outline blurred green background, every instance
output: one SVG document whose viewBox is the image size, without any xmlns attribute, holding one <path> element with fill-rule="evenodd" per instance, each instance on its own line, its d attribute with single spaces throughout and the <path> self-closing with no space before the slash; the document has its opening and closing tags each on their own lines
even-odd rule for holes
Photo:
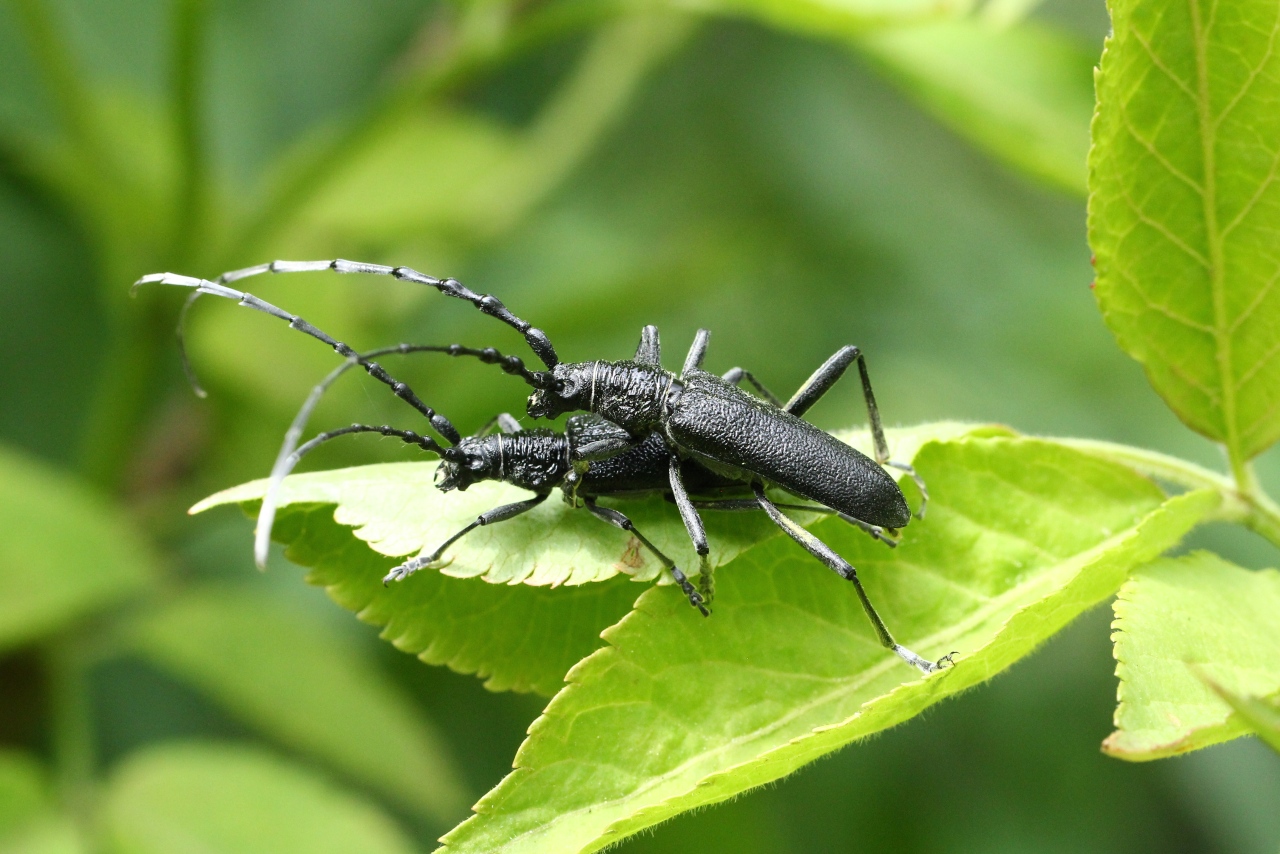
<svg viewBox="0 0 1280 854">
<path fill-rule="evenodd" d="M 182 376 L 172 330 L 184 294 L 157 289 L 126 299 L 137 276 L 166 269 L 203 276 L 275 258 L 351 257 L 455 276 L 547 329 L 564 358 L 626 357 L 645 323 L 659 324 L 673 367 L 699 325 L 713 328 L 710 369 L 745 365 L 782 394 L 843 343 L 866 350 L 883 413 L 891 424 L 954 418 L 1002 422 L 1029 433 L 1105 438 L 1154 448 L 1220 467 L 1217 449 L 1179 425 L 1109 336 L 1094 305 L 1084 225 L 1083 170 L 1037 168 L 1025 147 L 984 136 L 983 91 L 958 100 L 927 86 L 885 41 L 844 32 L 843 19 L 787 21 L 786 3 L 704 3 L 699 14 L 653 10 L 648 4 L 286 0 L 5 0 L 0 6 L 0 433 L 5 448 L 66 476 L 65 490 L 94 495 L 154 560 L 154 575 L 121 596 L 64 608 L 36 629 L 0 634 L 0 850 L 5 850 L 5 792 L 34 791 L 84 826 L 111 826 L 110 850 L 180 850 L 130 836 L 129 805 L 147 804 L 138 758 L 174 742 L 245 746 L 389 818 L 385 832 L 424 852 L 505 772 L 543 698 L 486 692 L 478 679 L 427 666 L 390 648 L 278 558 L 265 576 L 252 570 L 250 522 L 228 509 L 189 519 L 184 509 L 207 493 L 267 473 L 294 408 L 335 357 L 272 319 L 207 298 L 190 315 L 190 353 L 210 397 L 195 398 Z M 1158 763 L 1130 765 L 1100 755 L 1115 699 L 1108 610 L 1099 609 L 993 683 L 742 799 L 672 822 L 621 846 L 633 852 L 985 851 L 1274 852 L 1280 843 L 1280 762 L 1250 738 Z M 137 625 L 210 589 L 286 614 L 369 680 L 362 690 L 436 780 L 437 795 L 395 797 L 386 775 L 286 730 L 159 641 L 137 642 Z M 363 349 L 404 340 L 522 349 L 517 335 L 453 301 L 387 280 L 312 275 L 255 280 L 246 287 Z M 1063 103 L 1044 106 L 1078 130 L 1089 117 L 1078 108 L 1108 25 L 1102 0 L 1051 0 L 1041 5 L 993 0 L 983 11 L 993 43 L 1031 32 L 1066 57 Z M 466 430 L 522 404 L 525 388 L 488 368 L 423 359 L 400 368 L 430 402 Z M 38 567 L 55 587 L 77 531 L 69 515 L 37 561 L 16 560 L 32 530 L 0 529 L 0 593 L 28 588 Z M 407 420 L 380 387 L 351 378 L 320 409 L 315 425 Z M 1211 528 L 1194 537 L 1247 567 L 1275 565 L 1274 551 L 1239 530 Z M 336 442 L 313 458 L 314 468 L 410 457 L 397 443 Z M 334 680 L 281 646 L 281 694 L 334 691 Z M 859 392 L 846 384 L 812 413 L 821 426 L 861 422 Z M 398 760 L 391 737 L 357 748 L 385 768 Z M 1016 54 L 998 75 L 1011 85 L 1039 73 Z M 1276 453 L 1259 460 L 1264 481 L 1280 487 Z M 917 57 L 966 60 L 926 41 Z"/>
</svg>

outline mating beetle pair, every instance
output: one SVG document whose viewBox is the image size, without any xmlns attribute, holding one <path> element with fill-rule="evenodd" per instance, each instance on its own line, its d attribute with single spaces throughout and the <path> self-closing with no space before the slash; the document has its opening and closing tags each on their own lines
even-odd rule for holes
<svg viewBox="0 0 1280 854">
<path fill-rule="evenodd" d="M 844 347 L 823 364 L 785 405 L 755 397 L 739 388 L 736 381 L 746 378 L 772 399 L 748 372 L 736 369 L 723 378 L 701 369 L 710 335 L 700 330 L 678 375 L 661 367 L 657 330 L 646 326 L 634 360 L 561 363 L 547 335 L 510 312 L 497 298 L 472 292 L 453 279 L 438 279 L 410 269 L 341 261 L 275 262 L 228 273 L 213 281 L 165 273 L 144 277 L 138 282 L 177 285 L 228 298 L 287 321 L 293 327 L 326 343 L 352 364 L 358 364 L 422 414 L 447 444 L 397 428 L 356 425 L 321 436 L 276 461 L 277 482 L 309 448 L 336 435 L 367 431 L 397 437 L 440 455 L 439 488 L 463 488 L 474 480 L 498 479 L 533 490 L 536 497 L 491 510 L 436 550 L 405 562 L 388 577 L 403 577 L 437 560 L 444 548 L 475 527 L 511 518 L 541 503 L 556 486 L 580 498 L 595 515 L 635 534 L 671 571 L 692 603 L 706 613 L 709 547 L 703 523 L 689 489 L 732 488 L 750 492 L 752 499 L 720 502 L 720 509 L 761 509 L 795 541 L 853 585 L 882 645 L 916 668 L 929 673 L 950 659 L 932 663 L 896 643 L 865 593 L 852 565 L 786 515 L 765 493 L 766 483 L 817 503 L 824 508 L 877 533 L 906 525 L 912 516 L 900 489 L 881 465 L 894 465 L 914 474 L 907 465 L 891 462 L 863 357 L 856 347 Z M 523 379 L 532 388 L 527 413 L 536 418 L 583 411 L 594 416 L 571 419 L 566 435 L 543 430 L 515 432 L 507 421 L 498 435 L 463 438 L 456 428 L 378 364 L 296 316 L 227 285 L 260 273 L 319 271 L 380 274 L 433 287 L 448 296 L 464 299 L 521 332 L 546 370 L 529 370 L 520 359 L 487 349 L 417 347 L 479 358 Z M 634 491 L 666 491 L 675 502 L 700 559 L 704 592 L 696 591 L 674 564 L 637 533 L 623 514 L 596 504 L 595 497 Z M 855 361 L 858 365 L 875 444 L 875 462 L 800 418 Z M 381 352 L 412 352 L 411 344 Z M 299 433 L 306 406 L 290 434 Z"/>
</svg>

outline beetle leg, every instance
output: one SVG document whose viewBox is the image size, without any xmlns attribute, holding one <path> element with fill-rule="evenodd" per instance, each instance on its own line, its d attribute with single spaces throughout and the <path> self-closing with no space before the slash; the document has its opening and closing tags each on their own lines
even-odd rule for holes
<svg viewBox="0 0 1280 854">
<path fill-rule="evenodd" d="M 700 369 L 706 353 L 709 342 L 710 332 L 706 329 L 698 329 L 682 369 L 682 374 Z"/>
<path fill-rule="evenodd" d="M 630 533 L 646 547 L 672 575 L 677 584 L 688 598 L 690 603 L 705 616 L 710 616 L 710 611 L 706 606 L 707 600 L 695 589 L 686 576 L 674 562 L 638 531 L 628 517 L 616 510 L 599 506 L 593 498 L 586 498 L 585 503 L 588 510 L 598 518 Z"/>
<path fill-rule="evenodd" d="M 926 673 L 941 669 L 939 665 L 924 659 L 896 642 L 872 604 L 857 576 L 855 568 L 819 539 L 782 513 L 765 495 L 762 485 L 756 481 L 752 487 L 759 504 L 776 524 L 794 540 L 829 568 L 853 584 L 864 610 L 871 622 L 881 645 L 892 651 L 905 662 Z"/>
<path fill-rule="evenodd" d="M 661 360 L 660 338 L 657 327 L 652 325 L 646 325 L 642 330 L 642 336 L 634 357 L 635 362 L 661 367 Z"/>
<path fill-rule="evenodd" d="M 737 386 L 745 378 L 765 400 L 774 406 L 781 408 L 783 403 L 749 371 L 740 367 L 735 367 L 721 376 L 721 378 Z"/>
<path fill-rule="evenodd" d="M 550 492 L 538 494 L 529 499 L 500 506 L 482 514 L 458 532 L 450 537 L 430 554 L 420 555 L 393 568 L 383 579 L 384 585 L 394 581 L 400 581 L 417 571 L 438 561 L 445 550 L 475 528 L 511 519 L 536 507 L 548 498 Z"/>
<path fill-rule="evenodd" d="M 669 462 L 669 477 L 672 494 L 688 533 L 699 556 L 699 585 L 708 602 L 714 598 L 714 586 L 709 558 L 709 546 L 704 525 L 686 490 L 680 470 L 680 460 L 671 455 Z"/>
<path fill-rule="evenodd" d="M 857 527 L 873 538 L 884 543 L 891 548 L 895 548 L 900 542 L 889 532 L 893 530 L 870 524 L 851 516 L 820 505 L 808 505 L 773 503 L 780 509 L 827 515 L 836 515 L 847 523 Z M 702 510 L 741 511 L 755 511 L 761 509 L 756 499 L 725 499 L 723 500 L 705 500 L 692 502 L 695 508 Z"/>
</svg>

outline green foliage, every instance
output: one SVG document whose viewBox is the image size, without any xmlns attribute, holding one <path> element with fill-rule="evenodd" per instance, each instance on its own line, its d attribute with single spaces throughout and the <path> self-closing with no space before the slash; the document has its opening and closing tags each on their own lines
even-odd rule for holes
<svg viewBox="0 0 1280 854">
<path fill-rule="evenodd" d="M 1234 693 L 1210 681 L 1209 683 L 1224 701 L 1228 703 L 1241 721 L 1276 752 L 1280 754 L 1280 702 L 1275 698 L 1260 698 Z"/>
<path fill-rule="evenodd" d="M 409 854 L 414 848 L 380 812 L 359 798 L 340 791 L 293 764 L 253 748 L 211 744 L 179 744 L 145 750 L 129 758 L 111 777 L 104 807 L 106 850 L 113 854 L 277 854 L 317 854 L 359 851 L 374 854 Z"/>
<path fill-rule="evenodd" d="M 370 661 L 336 636 L 328 624 L 252 590 L 210 589 L 193 591 L 142 619 L 133 628 L 133 639 L 143 656 L 197 686 L 243 719 L 290 746 L 313 754 L 410 808 L 444 822 L 464 808 L 462 788 L 433 727 Z"/>
<path fill-rule="evenodd" d="M 307 580 L 325 588 L 334 600 L 366 621 L 383 628 L 383 637 L 400 649 L 418 656 L 426 663 L 446 665 L 456 671 L 480 676 L 490 690 L 532 691 L 549 697 L 560 689 L 566 671 L 600 645 L 599 630 L 625 616 L 640 591 L 625 576 L 583 586 L 555 588 L 491 584 L 479 579 L 452 578 L 433 571 L 421 572 L 408 583 L 385 587 L 381 580 L 399 560 L 380 555 L 354 536 L 351 529 L 334 521 L 333 506 L 300 504 L 283 508 L 273 533 L 289 546 L 286 553 L 291 561 L 313 569 Z"/>
<path fill-rule="evenodd" d="M 1280 272 L 1271 246 L 1280 223 L 1280 185 L 1275 182 L 1280 156 L 1280 57 L 1273 49 L 1280 21 L 1275 5 L 1261 0 L 1233 4 L 1229 14 L 1215 14 L 1215 4 L 1193 2 L 1170 5 L 1149 0 L 1112 0 L 1113 29 L 1098 74 L 1098 106 L 1090 165 L 1090 242 L 1097 256 L 1097 296 L 1107 322 L 1126 351 L 1143 364 L 1153 386 L 1189 427 L 1226 445 L 1238 480 L 1245 462 L 1280 439 L 1280 345 L 1280 292 L 1274 286 Z"/>
<path fill-rule="evenodd" d="M 715 802 L 788 773 L 809 760 L 916 714 L 932 703 L 989 677 L 1026 654 L 1084 609 L 1115 591 L 1131 568 L 1163 552 L 1221 502 L 1213 490 L 1169 498 L 1128 468 L 1049 443 L 942 425 L 893 436 L 897 456 L 911 459 L 930 484 L 932 499 L 927 520 L 913 523 L 905 543 L 893 552 L 837 521 L 819 522 L 820 535 L 860 567 L 870 593 L 903 643 L 934 659 L 954 649 L 963 653 L 957 668 L 900 688 L 907 670 L 878 644 L 846 583 L 825 572 L 788 540 L 761 536 L 736 542 L 726 531 L 712 542 L 727 542 L 713 619 L 702 620 L 675 590 L 650 590 L 627 617 L 604 633 L 609 646 L 579 663 L 518 756 L 516 773 L 476 806 L 481 814 L 448 838 L 459 850 L 497 850 L 498 840 L 521 840 L 505 850 L 590 850 L 697 805 Z M 438 611 L 486 585 L 424 572 L 371 598 L 391 560 L 375 553 L 408 554 L 443 538 L 481 510 L 512 497 L 495 493 L 463 511 L 412 485 L 430 481 L 431 465 L 397 464 L 298 476 L 288 480 L 279 536 L 301 562 L 333 565 L 312 575 L 342 603 L 394 633 L 416 625 L 419 638 L 397 644 L 412 650 L 464 646 L 477 630 L 472 622 L 422 618 L 424 602 Z M 572 632 L 581 651 L 605 626 L 601 606 L 615 593 L 618 532 L 562 505 L 525 533 L 494 525 L 493 535 L 525 538 L 463 548 L 447 571 L 471 577 L 493 567 L 494 555 L 516 554 L 523 563 L 500 580 L 546 584 L 535 567 L 562 564 L 589 590 L 562 603 L 564 619 L 519 620 L 521 640 L 531 624 L 546 630 L 551 649 Z M 502 674 L 522 661 L 489 637 L 489 646 L 462 668 Z M 643 527 L 659 544 L 686 536 L 676 514 L 657 505 Z M 255 501 L 265 487 L 259 481 L 199 504 Z M 491 626 L 507 626 L 507 601 L 487 612 Z M 362 586 L 366 595 L 335 593 L 340 572 L 347 587 Z M 544 669 L 544 685 L 568 663 L 562 658 Z M 589 548 L 595 528 L 614 538 Z M 525 661 L 541 659 L 536 650 L 524 650 Z"/>
<path fill-rule="evenodd" d="M 956 131 L 1008 163 L 1064 189 L 1081 194 L 1085 193 L 1085 160 L 1089 145 L 1089 121 L 1094 103 L 1089 73 L 1095 61 L 1092 53 L 1059 32 L 1028 23 L 1001 30 L 984 20 L 966 19 L 916 27 L 891 28 L 868 33 L 859 39 L 859 46 L 928 109 Z"/>
<path fill-rule="evenodd" d="M 1264 696 L 1280 692 L 1280 640 L 1276 630 L 1276 615 L 1280 613 L 1280 572 L 1272 570 L 1253 572 L 1239 568 L 1210 553 L 1199 552 L 1186 557 L 1159 561 L 1138 570 L 1122 589 L 1115 603 L 1115 654 L 1120 684 L 1115 733 L 1103 744 L 1106 752 L 1121 759 L 1144 760 L 1174 755 L 1239 736 L 1251 728 L 1216 694 L 1211 684 L 1234 695 Z"/>
<path fill-rule="evenodd" d="M 773 26 L 813 36 L 824 37 L 855 35 L 876 27 L 909 25 L 962 14 L 972 8 L 973 0 L 693 0 L 685 0 L 680 5 L 717 14 L 740 15 L 753 18 Z"/>
<path fill-rule="evenodd" d="M 32 757 L 12 751 L 2 751 L 0 755 L 0 840 L 4 840 L 16 830 L 52 806 L 44 771 Z"/>
<path fill-rule="evenodd" d="M 7 854 L 78 854 L 85 849 L 73 824 L 59 815 L 44 768 L 29 755 L 4 750 L 0 755 L 0 849 Z"/>
<path fill-rule="evenodd" d="M 815 565 L 788 541 L 775 541 L 752 550 L 719 573 L 716 614 L 703 622 L 672 592 L 648 592 L 628 617 L 604 634 L 610 645 L 575 667 L 517 755 L 513 774 L 476 806 L 478 814 L 445 838 L 449 851 L 592 851 L 685 810 L 719 801 L 787 774 L 816 757 L 911 717 L 938 700 L 985 680 L 1026 654 L 1082 610 L 1115 591 L 1129 569 L 1174 544 L 1217 500 L 1211 493 L 1194 493 L 1165 502 L 1149 483 L 1130 472 L 1036 440 L 996 438 L 929 444 L 915 460 L 935 496 L 928 517 L 914 536 L 891 554 L 829 520 L 815 529 L 862 570 L 869 591 L 901 642 L 930 658 L 959 649 L 956 667 L 903 685 L 906 668 L 878 645 L 848 585 Z"/>
<path fill-rule="evenodd" d="M 119 602 L 142 589 L 155 569 L 156 560 L 147 543 L 134 533 L 124 516 L 72 478 L 0 447 L 0 480 L 6 486 L 0 498 L 0 561 L 0 650 L 55 632 L 86 615 Z"/>
<path fill-rule="evenodd" d="M 0 451 L 0 649 L 22 705 L 50 710 L 22 753 L 0 754 L 0 848 L 7 852 L 412 851 L 391 814 L 424 833 L 453 818 L 500 726 L 441 690 L 409 693 L 356 636 L 295 607 L 302 587 L 279 575 L 232 590 L 194 576 L 227 571 L 239 554 L 185 533 L 217 520 L 171 526 L 178 505 L 256 472 L 287 413 L 333 357 L 240 311 L 200 312 L 190 343 L 222 410 L 170 404 L 172 311 L 157 293 L 127 304 L 125 283 L 158 268 L 208 275 L 273 256 L 350 255 L 457 273 L 538 319 L 568 352 L 613 353 L 621 325 L 662 321 L 686 335 L 709 314 L 741 342 L 734 356 L 802 376 L 808 345 L 874 344 L 895 414 L 1028 418 L 1128 431 L 1136 391 L 1103 356 L 1090 356 L 1059 286 L 1077 274 L 1064 201 L 982 167 L 936 168 L 957 158 L 952 138 L 888 102 L 861 65 L 879 72 L 955 134 L 1043 185 L 1084 190 L 1090 55 L 1048 17 L 1025 21 L 1036 0 L 705 0 L 509 3 L 242 4 L 243 8 L 180 0 L 162 14 L 146 5 L 16 0 L 0 10 L 0 249 L 27 239 L 8 225 L 12 190 L 84 232 L 84 262 L 49 251 L 12 270 L 3 313 L 44 300 L 56 322 L 3 330 L 32 392 L 0 415 L 56 411 L 82 441 L 74 453 L 42 422 L 32 432 L 49 455 L 78 460 L 80 480 Z M 450 850 L 588 851 L 781 777 L 1002 672 L 1116 589 L 1121 704 L 1108 750 L 1131 760 L 1184 751 L 1252 731 L 1276 739 L 1278 579 L 1204 554 L 1146 565 L 1204 520 L 1244 524 L 1280 545 L 1280 513 L 1247 462 L 1280 437 L 1276 268 L 1277 11 L 1259 0 L 1223 7 L 1116 0 L 1089 160 L 1090 225 L 1106 322 L 1184 422 L 1228 447 L 1230 476 L 1149 451 L 1101 442 L 1027 439 L 1005 429 L 941 422 L 892 433 L 895 458 L 915 460 L 934 494 L 930 512 L 892 552 L 834 519 L 800 518 L 855 563 L 898 639 L 933 658 L 957 650 L 956 666 L 920 679 L 876 644 L 851 592 L 757 514 L 707 514 L 720 588 L 712 619 L 698 617 L 633 539 L 560 501 L 463 539 L 445 567 L 384 588 L 386 569 L 520 492 L 492 484 L 445 496 L 432 488 L 430 463 L 343 468 L 289 479 L 275 533 L 311 581 L 400 649 L 507 690 L 555 695 L 516 757 L 515 769 L 448 838 Z M 272 299 L 360 346 L 400 339 L 459 340 L 490 324 L 474 314 L 456 322 L 395 287 L 333 288 L 274 279 Z M 258 745 L 138 745 L 191 730 L 164 715 L 185 701 L 231 719 L 366 790 L 369 801 Z M 134 685 L 107 670 L 120 662 L 195 690 L 181 700 L 128 697 L 159 721 L 95 727 Z M 414 384 L 462 426 L 510 388 L 453 381 L 453 364 Z M 657 498 L 624 503 L 641 529 L 688 568 L 697 562 L 672 507 Z M 1004 305 L 1016 291 L 944 289 L 929 278 L 979 283 L 998 278 L 1041 294 L 1021 316 Z M 75 388 L 43 361 L 45 337 L 96 377 Z M 1122 401 L 1115 427 L 1082 412 L 1105 384 Z M 355 404 L 377 405 L 353 383 L 318 416 L 348 420 Z M 256 507 L 264 486 L 256 481 L 203 501 Z M 462 721 L 481 736 L 446 753 L 439 732 Z M 1042 366 L 1066 353 L 1079 362 L 1053 384 Z M 865 450 L 865 430 L 837 434 Z"/>
</svg>

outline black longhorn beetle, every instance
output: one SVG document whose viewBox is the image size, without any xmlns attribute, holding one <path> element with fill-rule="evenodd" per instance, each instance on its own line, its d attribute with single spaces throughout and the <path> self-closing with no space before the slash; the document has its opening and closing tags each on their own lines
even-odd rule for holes
<svg viewBox="0 0 1280 854">
<path fill-rule="evenodd" d="M 442 457 L 435 483 L 441 491 L 462 490 L 479 481 L 501 481 L 534 492 L 534 498 L 497 507 L 484 513 L 421 558 L 426 564 L 438 562 L 449 547 L 475 528 L 511 519 L 541 504 L 555 487 L 561 489 L 569 503 L 584 506 L 596 517 L 630 533 L 668 570 L 694 606 L 706 615 L 713 596 L 710 575 L 699 576 L 699 590 L 695 590 L 680 567 L 647 539 L 623 512 L 597 504 L 599 497 L 626 497 L 669 492 L 668 460 L 671 454 L 660 434 L 654 433 L 632 449 L 596 462 L 580 474 L 574 464 L 590 457 L 594 442 L 611 436 L 617 428 L 592 413 L 569 417 L 563 434 L 545 428 L 526 430 L 508 413 L 501 414 L 455 446 L 456 455 L 428 437 L 387 425 L 356 424 L 320 433 L 302 445 L 297 444 L 321 395 L 346 371 L 370 359 L 384 355 L 432 352 L 455 356 L 472 356 L 492 361 L 506 358 L 491 348 L 479 350 L 458 345 L 401 344 L 362 353 L 332 370 L 309 394 L 290 427 L 276 460 L 259 513 L 254 558 L 264 568 L 281 485 L 303 457 L 321 444 L 348 434 L 373 433 L 396 438 Z M 692 502 L 700 510 L 750 511 L 764 509 L 755 498 L 724 497 L 729 491 L 740 491 L 746 484 L 711 472 L 690 459 L 683 462 L 685 480 L 693 494 L 720 496 Z M 835 514 L 893 548 L 898 543 L 886 531 L 843 514 Z M 836 513 L 826 507 L 777 503 L 779 509 L 826 514 Z M 403 580 L 414 571 L 403 565 L 393 568 L 383 582 Z M 736 381 L 751 374 L 736 368 L 726 376 Z M 654 334 L 650 326 L 643 335 L 642 342 Z"/>
<path fill-rule="evenodd" d="M 384 275 L 432 287 L 446 295 L 465 300 L 520 332 L 547 370 L 530 371 L 518 357 L 510 356 L 494 363 L 534 387 L 526 411 L 537 419 L 580 410 L 597 414 L 619 429 L 597 443 L 592 455 L 600 460 L 634 447 L 658 432 L 667 443 L 669 488 L 706 573 L 709 549 L 704 527 L 684 481 L 681 459 L 689 457 L 716 473 L 748 483 L 760 506 L 788 535 L 828 567 L 852 584 L 881 644 L 924 673 L 936 671 L 948 658 L 932 663 L 896 642 L 872 605 L 852 565 L 780 511 L 764 494 L 765 482 L 872 525 L 895 529 L 905 526 L 912 518 L 903 493 L 882 466 L 892 465 L 915 474 L 908 465 L 891 461 L 862 353 L 854 346 L 843 347 L 819 368 L 783 408 L 754 397 L 732 383 L 701 369 L 710 334 L 700 329 L 679 374 L 665 370 L 658 361 L 659 348 L 656 331 L 633 360 L 561 363 L 546 333 L 511 313 L 498 298 L 473 292 L 454 279 L 432 277 L 411 269 L 336 259 L 323 261 L 277 261 L 225 273 L 216 282 L 167 272 L 142 277 L 134 286 L 152 283 L 181 286 L 229 298 L 289 322 L 290 326 L 325 342 L 345 358 L 358 357 L 353 350 L 302 319 L 226 284 L 264 273 L 323 271 Z M 870 416 L 876 456 L 875 461 L 798 417 L 823 395 L 856 360 Z M 456 446 L 462 438 L 450 422 L 423 403 L 406 384 L 393 379 L 375 362 L 364 361 L 363 367 L 426 417 L 436 431 Z M 408 572 L 427 564 L 420 557 L 402 565 Z"/>
</svg>

